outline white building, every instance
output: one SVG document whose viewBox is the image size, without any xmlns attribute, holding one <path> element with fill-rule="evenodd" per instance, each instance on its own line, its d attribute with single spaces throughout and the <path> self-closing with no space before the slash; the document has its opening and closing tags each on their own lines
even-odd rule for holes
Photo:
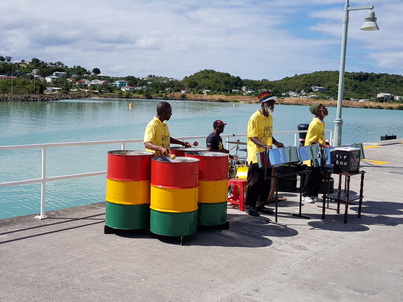
<svg viewBox="0 0 403 302">
<path fill-rule="evenodd" d="M 61 92 L 62 90 L 62 88 L 56 87 L 47 87 L 46 90 L 46 92 Z"/>
<path fill-rule="evenodd" d="M 124 91 L 132 92 L 136 89 L 134 87 L 130 86 L 125 86 L 121 87 L 121 90 Z"/>
<path fill-rule="evenodd" d="M 57 72 L 53 72 L 53 76 L 59 77 L 63 77 L 67 76 L 67 73 L 65 72 L 55 71 Z"/>
<path fill-rule="evenodd" d="M 54 81 L 58 79 L 58 77 L 56 76 L 52 76 L 54 75 L 45 77 L 45 81 L 48 83 L 53 83 Z"/>
</svg>

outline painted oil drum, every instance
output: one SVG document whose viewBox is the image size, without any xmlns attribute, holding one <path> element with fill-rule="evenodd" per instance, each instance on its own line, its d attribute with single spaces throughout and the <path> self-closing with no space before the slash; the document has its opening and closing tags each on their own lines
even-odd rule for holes
<svg viewBox="0 0 403 302">
<path fill-rule="evenodd" d="M 153 154 L 149 152 L 130 150 L 116 150 L 108 152 L 108 166 L 106 184 L 106 226 L 116 229 L 125 230 L 133 230 L 148 229 L 150 212 L 149 206 L 150 200 L 150 180 L 151 160 Z"/>
<path fill-rule="evenodd" d="M 195 158 L 199 160 L 199 175 L 198 212 L 198 226 L 216 226 L 225 224 L 227 219 L 228 178 L 229 172 L 228 154 L 217 152 L 193 152 L 189 153 L 186 153 L 186 157 Z"/>
<path fill-rule="evenodd" d="M 150 175 L 151 157 L 153 157 L 153 153 L 144 151 L 126 150 L 114 150 L 108 152 L 107 173 L 107 179 L 126 181 L 133 181 L 150 180 Z"/>
<path fill-rule="evenodd" d="M 176 157 L 176 159 L 172 159 L 168 157 L 156 157 L 151 160 L 151 178 L 150 201 L 150 231 L 155 234 L 166 236 L 187 236 L 195 234 L 197 230 L 198 192 L 198 164 L 199 160 L 193 158 L 181 157 Z"/>
<path fill-rule="evenodd" d="M 176 157 L 176 159 L 172 159 L 169 157 L 156 157 L 151 160 L 151 184 L 157 186 L 171 187 L 182 188 L 193 188 L 198 186 L 199 173 L 198 166 L 198 160 L 196 159 L 184 157 Z"/>
<path fill-rule="evenodd" d="M 229 158 L 228 154 L 220 152 L 208 151 L 200 151 L 196 152 L 187 152 L 184 156 L 199 159 L 199 180 L 217 180 L 228 179 L 229 171 Z"/>
<path fill-rule="evenodd" d="M 177 156 L 185 156 L 186 153 L 190 152 L 194 152 L 209 151 L 205 148 L 203 148 L 189 147 L 190 148 L 183 147 L 171 147 L 169 151 L 170 154 L 173 154 Z"/>
</svg>

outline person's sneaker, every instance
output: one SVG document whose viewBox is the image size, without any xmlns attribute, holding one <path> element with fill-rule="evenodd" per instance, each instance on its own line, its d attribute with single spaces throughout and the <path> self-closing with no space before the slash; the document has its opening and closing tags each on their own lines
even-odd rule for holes
<svg viewBox="0 0 403 302">
<path fill-rule="evenodd" d="M 257 210 L 250 208 L 251 209 L 246 209 L 246 213 L 251 216 L 260 216 L 260 215 Z"/>
<path fill-rule="evenodd" d="M 316 196 L 314 197 L 311 198 L 315 201 L 313 202 L 323 202 L 323 199 L 321 197 Z"/>
<path fill-rule="evenodd" d="M 262 213 L 265 214 L 269 215 L 274 213 L 275 212 L 271 209 L 264 207 L 260 209 L 257 209 L 257 211 Z"/>
<path fill-rule="evenodd" d="M 309 196 L 303 196 L 302 199 L 303 202 L 306 203 L 314 203 L 315 201 Z"/>
</svg>

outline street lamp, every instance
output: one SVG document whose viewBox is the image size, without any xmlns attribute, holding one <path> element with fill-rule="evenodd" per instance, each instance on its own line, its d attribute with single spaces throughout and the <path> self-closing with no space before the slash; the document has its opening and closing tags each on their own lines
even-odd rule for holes
<svg viewBox="0 0 403 302">
<path fill-rule="evenodd" d="M 14 94 L 14 84 L 13 86 L 14 82 L 14 78 L 13 73 L 14 73 L 13 68 L 14 70 L 14 65 L 12 65 L 11 72 L 11 94 Z"/>
<path fill-rule="evenodd" d="M 347 36 L 348 31 L 349 15 L 349 11 L 360 10 L 370 10 L 366 18 L 364 23 L 360 29 L 368 31 L 373 30 L 379 30 L 376 21 L 375 13 L 373 10 L 374 6 L 349 7 L 349 0 L 346 0 L 344 11 L 343 28 L 341 49 L 340 66 L 338 92 L 337 107 L 336 118 L 334 122 L 334 129 L 333 146 L 341 146 L 342 124 L 343 124 L 341 110 L 342 112 L 342 104 L 344 89 L 345 66 L 346 58 Z"/>
</svg>

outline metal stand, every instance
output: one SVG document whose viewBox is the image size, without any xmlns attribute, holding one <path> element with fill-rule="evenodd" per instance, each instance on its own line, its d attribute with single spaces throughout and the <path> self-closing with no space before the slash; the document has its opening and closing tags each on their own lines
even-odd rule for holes
<svg viewBox="0 0 403 302">
<path fill-rule="evenodd" d="M 310 217 L 305 215 L 302 215 L 302 185 L 304 181 L 305 177 L 306 174 L 311 172 L 308 170 L 296 171 L 296 172 L 280 175 L 272 175 L 268 176 L 267 173 L 267 165 L 263 168 L 265 169 L 264 178 L 266 179 L 270 179 L 274 178 L 276 179 L 276 183 L 278 184 L 278 180 L 285 177 L 296 176 L 300 175 L 301 180 L 300 178 L 301 185 L 300 183 L 299 202 L 299 212 L 298 214 L 294 213 L 291 213 L 292 216 L 301 218 L 310 219 Z M 275 223 L 277 223 L 278 219 L 278 186 L 276 186 L 275 195 Z M 291 162 L 287 165 L 291 168 Z M 268 222 L 273 222 L 269 220 Z"/>
<path fill-rule="evenodd" d="M 298 214 L 292 213 L 292 216 L 300 217 L 301 218 L 310 219 L 310 217 L 305 215 L 302 215 L 302 188 L 305 181 L 306 174 L 310 173 L 312 172 L 308 170 L 298 172 L 299 176 L 300 174 L 300 184 L 299 201 L 299 212 Z"/>
<path fill-rule="evenodd" d="M 345 204 L 344 219 L 344 223 L 347 223 L 349 203 L 355 200 L 359 200 L 358 216 L 356 217 L 360 218 L 361 214 L 363 195 L 364 177 L 365 171 L 360 171 L 357 173 L 335 173 L 339 175 L 338 191 L 334 193 L 328 195 L 324 194 L 323 200 L 322 219 L 325 219 L 325 215 L 326 201 L 327 200 L 329 205 L 329 200 L 333 200 L 337 202 L 337 213 L 340 214 L 340 202 L 344 202 Z M 350 189 L 350 178 L 355 175 L 361 175 L 360 190 L 359 194 L 353 193 Z M 331 172 L 327 172 L 326 180 L 328 181 L 330 177 Z M 342 180 L 344 176 L 344 189 L 342 189 L 342 185 L 343 181 Z"/>
</svg>

